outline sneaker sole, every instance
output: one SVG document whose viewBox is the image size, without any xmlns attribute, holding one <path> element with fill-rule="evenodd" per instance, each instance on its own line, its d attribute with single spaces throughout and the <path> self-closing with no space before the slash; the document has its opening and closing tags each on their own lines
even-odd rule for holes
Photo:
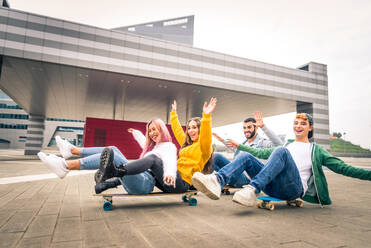
<svg viewBox="0 0 371 248">
<path fill-rule="evenodd" d="M 233 196 L 232 201 L 240 205 L 247 207 L 252 207 L 256 205 L 256 201 L 255 203 L 247 204 L 239 200 L 238 197 L 234 197 Z"/>
<path fill-rule="evenodd" d="M 202 181 L 201 181 L 197 178 L 191 178 L 192 183 L 194 187 L 198 190 L 203 193 L 211 199 L 215 200 L 219 200 L 220 197 L 217 195 L 216 195 L 211 191 L 207 188 L 205 186 Z"/>
<path fill-rule="evenodd" d="M 101 154 L 100 159 L 100 165 L 99 170 L 100 172 L 97 171 L 96 173 L 96 177 L 95 178 L 97 183 L 99 183 L 104 181 L 107 179 L 107 175 L 105 175 L 107 167 L 113 160 L 113 150 L 109 148 L 104 148 L 104 149 Z"/>
</svg>

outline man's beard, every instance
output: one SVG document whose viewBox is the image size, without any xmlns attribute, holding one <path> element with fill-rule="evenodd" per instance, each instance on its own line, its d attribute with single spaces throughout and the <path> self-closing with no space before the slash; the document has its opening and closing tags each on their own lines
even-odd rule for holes
<svg viewBox="0 0 371 248">
<path fill-rule="evenodd" d="M 254 130 L 250 135 L 248 138 L 246 135 L 245 135 L 247 139 L 249 139 L 255 136 L 256 130 L 255 128 Z"/>
</svg>

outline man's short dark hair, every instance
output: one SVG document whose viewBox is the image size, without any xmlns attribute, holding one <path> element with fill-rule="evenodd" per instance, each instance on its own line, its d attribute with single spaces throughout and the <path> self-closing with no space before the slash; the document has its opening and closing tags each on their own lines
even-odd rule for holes
<svg viewBox="0 0 371 248">
<path fill-rule="evenodd" d="M 252 117 L 245 119 L 244 122 L 245 123 L 251 122 L 256 123 L 256 120 L 253 118 Z"/>
</svg>

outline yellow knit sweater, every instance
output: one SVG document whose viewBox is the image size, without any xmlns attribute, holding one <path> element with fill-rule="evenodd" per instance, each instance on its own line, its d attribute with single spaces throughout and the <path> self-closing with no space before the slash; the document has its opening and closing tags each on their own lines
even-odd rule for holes
<svg viewBox="0 0 371 248">
<path fill-rule="evenodd" d="M 177 163 L 177 167 L 180 174 L 183 180 L 192 185 L 191 180 L 192 177 L 195 172 L 201 172 L 205 164 L 209 159 L 212 153 L 212 145 L 211 122 L 211 114 L 203 114 L 201 121 L 200 132 L 198 141 L 189 146 L 180 149 L 179 153 L 179 157 Z M 177 113 L 173 110 L 171 113 L 171 127 L 174 134 L 178 143 L 182 146 L 186 138 L 186 135 L 178 119 Z"/>
</svg>

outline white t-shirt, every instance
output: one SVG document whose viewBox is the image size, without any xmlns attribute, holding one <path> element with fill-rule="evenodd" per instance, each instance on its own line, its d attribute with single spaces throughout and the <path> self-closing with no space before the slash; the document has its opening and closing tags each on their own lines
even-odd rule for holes
<svg viewBox="0 0 371 248">
<path fill-rule="evenodd" d="M 307 182 L 312 174 L 312 170 L 311 149 L 311 143 L 298 142 L 296 141 L 286 146 L 289 151 L 298 169 L 301 179 L 304 191 L 304 195 L 308 188 Z"/>
</svg>

